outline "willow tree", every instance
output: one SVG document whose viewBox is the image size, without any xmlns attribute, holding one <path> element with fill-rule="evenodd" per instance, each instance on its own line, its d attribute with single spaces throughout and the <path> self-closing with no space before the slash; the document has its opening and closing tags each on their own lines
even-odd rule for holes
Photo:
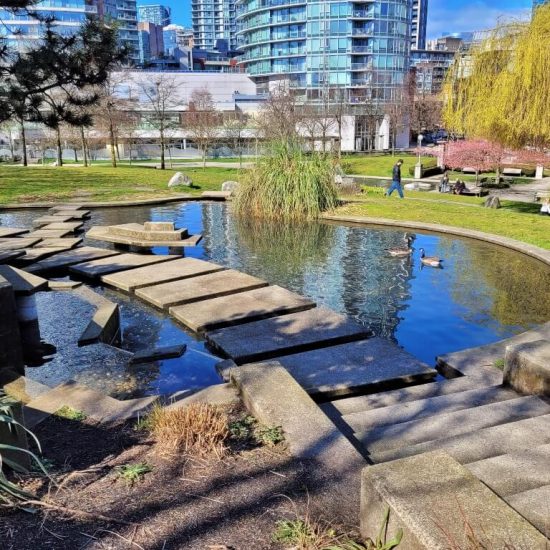
<svg viewBox="0 0 550 550">
<path fill-rule="evenodd" d="M 542 149 L 550 145 L 550 52 L 550 3 L 535 10 L 532 21 L 524 23 L 515 22 L 502 25 L 490 32 L 484 41 L 474 46 L 466 56 L 458 55 L 447 76 L 444 92 L 445 99 L 444 120 L 449 131 L 465 134 L 469 137 L 489 140 L 506 147 L 518 148 L 527 146 Z"/>
</svg>

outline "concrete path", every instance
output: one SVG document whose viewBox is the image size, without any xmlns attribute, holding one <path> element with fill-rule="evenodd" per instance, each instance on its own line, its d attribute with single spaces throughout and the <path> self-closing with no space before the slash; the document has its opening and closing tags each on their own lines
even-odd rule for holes
<svg viewBox="0 0 550 550">
<path fill-rule="evenodd" d="M 543 178 L 545 179 L 534 181 L 531 183 L 512 185 L 509 189 L 491 190 L 491 195 L 497 196 L 502 200 L 506 200 L 522 202 L 533 203 L 535 199 L 535 193 L 539 192 L 550 193 L 550 178 Z"/>
</svg>

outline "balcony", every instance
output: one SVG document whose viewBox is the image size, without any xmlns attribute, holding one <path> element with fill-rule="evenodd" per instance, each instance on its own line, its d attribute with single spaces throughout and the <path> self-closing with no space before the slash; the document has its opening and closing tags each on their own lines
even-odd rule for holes
<svg viewBox="0 0 550 550">
<path fill-rule="evenodd" d="M 354 10 L 351 15 L 350 17 L 353 19 L 374 19 L 374 11 L 372 10 Z"/>
<path fill-rule="evenodd" d="M 364 37 L 368 37 L 373 36 L 374 32 L 374 28 L 353 28 L 352 31 L 352 36 Z"/>
<path fill-rule="evenodd" d="M 355 54 L 360 54 L 369 53 L 369 54 L 373 53 L 373 46 L 359 46 L 353 45 L 350 53 Z"/>
</svg>

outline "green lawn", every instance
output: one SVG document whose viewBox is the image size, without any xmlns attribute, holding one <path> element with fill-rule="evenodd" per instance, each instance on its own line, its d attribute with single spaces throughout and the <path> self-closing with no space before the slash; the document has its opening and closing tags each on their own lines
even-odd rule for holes
<svg viewBox="0 0 550 550">
<path fill-rule="evenodd" d="M 0 165 L 0 204 L 64 200 L 81 197 L 83 201 L 102 200 L 139 199 L 162 197 L 188 192 L 199 194 L 206 190 L 219 190 L 223 181 L 238 179 L 239 169 L 221 168 L 189 168 L 183 172 L 190 176 L 194 184 L 194 188 L 178 187 L 168 190 L 167 183 L 176 170 L 157 170 L 153 168 L 123 165 L 115 169 L 107 165 L 97 165 L 87 168 L 68 165 L 61 168 L 36 166 L 28 167 Z"/>
<path fill-rule="evenodd" d="M 395 157 L 389 154 L 383 155 L 346 155 L 342 157 L 342 164 L 346 173 L 356 175 L 360 175 L 382 177 L 392 177 L 392 166 L 400 159 L 404 159 L 404 164 L 402 168 L 402 176 L 405 178 L 411 177 L 409 174 L 409 168 L 414 166 L 417 162 L 417 156 L 406 154 L 396 153 Z M 421 157 L 423 162 L 433 161 L 433 157 Z"/>
<path fill-rule="evenodd" d="M 550 216 L 539 215 L 540 205 L 507 201 L 502 202 L 503 207 L 498 210 L 483 208 L 484 199 L 477 198 L 447 195 L 443 197 L 437 194 L 422 192 L 406 192 L 406 197 L 403 201 L 396 196 L 384 197 L 382 189 L 366 188 L 364 198 L 361 202 L 346 205 L 338 209 L 336 214 L 385 218 L 400 221 L 413 221 L 435 223 L 482 231 L 515 239 L 539 246 L 550 250 Z"/>
</svg>

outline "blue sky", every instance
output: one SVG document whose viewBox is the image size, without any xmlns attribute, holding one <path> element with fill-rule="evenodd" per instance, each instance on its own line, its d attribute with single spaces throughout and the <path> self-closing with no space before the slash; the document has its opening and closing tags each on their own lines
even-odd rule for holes
<svg viewBox="0 0 550 550">
<path fill-rule="evenodd" d="M 500 17 L 509 18 L 525 17 L 532 4 L 532 0 L 429 0 L 429 18 L 428 35 L 433 38 L 445 33 L 475 30 L 489 28 L 495 24 Z M 159 0 L 172 8 L 174 22 L 189 26 L 191 18 L 190 0 Z M 158 3 L 153 0 L 137 0 L 142 4 L 149 4 Z"/>
</svg>

